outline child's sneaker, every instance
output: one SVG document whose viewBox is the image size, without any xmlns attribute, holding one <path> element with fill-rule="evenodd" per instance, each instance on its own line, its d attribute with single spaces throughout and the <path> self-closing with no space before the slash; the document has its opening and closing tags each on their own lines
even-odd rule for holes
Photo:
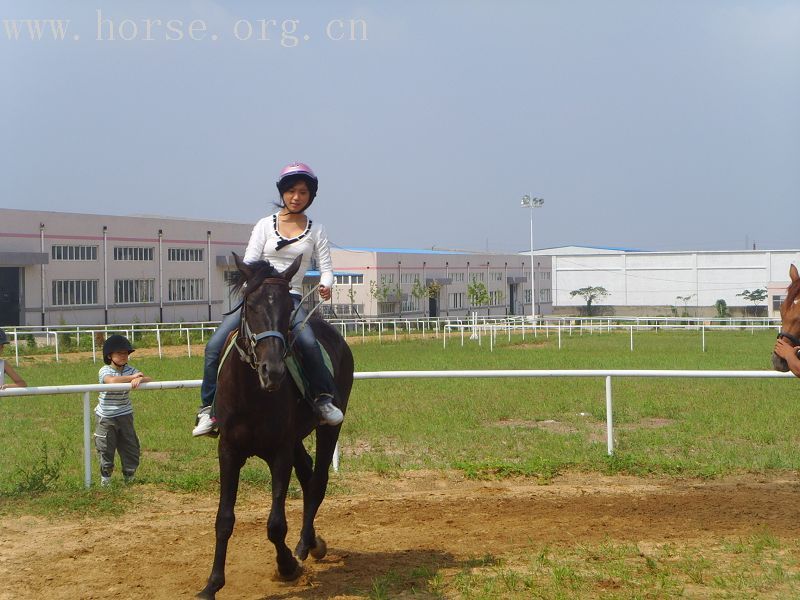
<svg viewBox="0 0 800 600">
<path fill-rule="evenodd" d="M 111 476 L 101 476 L 101 481 L 100 483 L 101 487 L 110 487 L 111 485 Z"/>
<path fill-rule="evenodd" d="M 134 474 L 130 474 L 128 475 L 124 475 L 124 483 L 127 484 L 131 484 L 133 483 L 135 479 L 135 475 Z"/>
<path fill-rule="evenodd" d="M 196 421 L 196 425 L 191 434 L 196 437 L 206 435 L 215 435 L 217 432 L 217 427 L 216 420 L 211 415 L 211 406 L 203 407 L 198 413 Z"/>
</svg>

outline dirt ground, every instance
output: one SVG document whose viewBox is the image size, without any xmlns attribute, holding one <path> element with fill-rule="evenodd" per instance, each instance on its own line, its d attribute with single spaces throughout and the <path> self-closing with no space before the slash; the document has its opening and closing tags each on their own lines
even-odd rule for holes
<svg viewBox="0 0 800 600">
<path fill-rule="evenodd" d="M 228 553 L 227 586 L 216 596 L 221 599 L 268 599 L 364 598 L 375 579 L 392 570 L 401 571 L 423 566 L 458 569 L 469 559 L 491 554 L 498 556 L 548 544 L 598 543 L 607 540 L 640 544 L 693 543 L 754 534 L 766 530 L 788 539 L 800 538 L 800 477 L 794 474 L 765 477 L 746 476 L 709 481 L 568 474 L 542 485 L 532 480 L 470 481 L 455 473 L 417 472 L 385 479 L 374 475 L 334 475 L 337 485 L 350 491 L 327 498 L 317 520 L 317 532 L 327 540 L 330 554 L 322 561 L 307 560 L 300 580 L 291 584 L 274 581 L 274 551 L 265 534 L 268 495 L 264 492 L 246 494 L 237 505 L 237 522 Z M 216 497 L 162 492 L 141 485 L 141 503 L 121 517 L 50 520 L 32 517 L 0 519 L 0 600 L 35 599 L 190 598 L 203 587 L 211 566 Z M 297 541 L 302 501 L 293 498 L 288 503 L 289 543 L 292 548 Z"/>
</svg>

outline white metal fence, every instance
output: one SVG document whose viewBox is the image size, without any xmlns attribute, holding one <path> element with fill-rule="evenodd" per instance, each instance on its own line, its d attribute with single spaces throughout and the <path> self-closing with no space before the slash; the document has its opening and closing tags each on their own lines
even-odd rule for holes
<svg viewBox="0 0 800 600">
<path fill-rule="evenodd" d="M 364 342 L 368 336 L 376 336 L 380 344 L 385 338 L 393 341 L 412 336 L 442 338 L 443 348 L 447 348 L 448 336 L 460 334 L 462 347 L 465 342 L 465 334 L 480 344 L 488 337 L 489 349 L 493 350 L 498 334 L 506 335 L 510 342 L 512 335 L 531 336 L 558 336 L 558 347 L 562 348 L 562 337 L 616 331 L 628 332 L 630 337 L 630 350 L 634 351 L 634 333 L 648 331 L 697 331 L 704 352 L 706 331 L 754 331 L 768 329 L 780 330 L 780 320 L 767 318 L 737 319 L 706 319 L 666 317 L 538 317 L 535 321 L 528 317 L 488 317 L 473 313 L 469 318 L 397 318 L 346 320 L 329 320 L 347 340 L 360 337 Z M 56 362 L 60 361 L 63 350 L 63 336 L 70 336 L 75 339 L 73 348 L 81 343 L 81 338 L 90 338 L 93 361 L 98 361 L 97 334 L 123 333 L 134 343 L 143 336 L 151 333 L 161 359 L 166 344 L 163 336 L 177 335 L 180 345 L 185 345 L 188 357 L 192 355 L 192 344 L 202 344 L 220 323 L 210 322 L 129 324 L 105 326 L 83 326 L 21 327 L 7 328 L 5 332 L 10 336 L 17 366 L 26 340 L 31 336 L 40 339 L 36 346 L 45 345 L 52 349 Z"/>
<path fill-rule="evenodd" d="M 353 374 L 356 380 L 441 378 L 551 378 L 558 377 L 603 378 L 605 382 L 606 412 L 607 452 L 610 456 L 614 453 L 612 377 L 687 378 L 743 378 L 786 379 L 794 376 L 790 373 L 781 373 L 772 371 L 686 370 L 454 370 L 450 371 L 392 371 L 362 372 Z M 84 484 L 88 489 L 91 485 L 91 417 L 90 394 L 94 392 L 131 389 L 131 384 L 94 384 L 16 388 L 0 390 L 0 400 L 13 396 L 68 394 L 81 394 L 83 399 L 83 439 Z M 152 382 L 139 385 L 138 390 L 152 390 L 194 388 L 200 387 L 202 380 L 185 380 L 181 381 Z M 338 471 L 339 461 L 338 444 L 334 456 L 333 468 Z"/>
</svg>

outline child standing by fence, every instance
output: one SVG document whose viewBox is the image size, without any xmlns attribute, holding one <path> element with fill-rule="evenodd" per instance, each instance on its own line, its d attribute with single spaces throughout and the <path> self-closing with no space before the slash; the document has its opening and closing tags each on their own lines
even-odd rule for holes
<svg viewBox="0 0 800 600">
<path fill-rule="evenodd" d="M 20 377 L 13 368 L 2 359 L 0 357 L 0 390 L 8 388 L 19 387 L 27 387 L 25 380 Z M 9 342 L 7 334 L 0 328 L 0 353 L 1 355 L 4 348 Z M 6 383 L 5 378 L 6 374 L 14 383 Z"/>
<path fill-rule="evenodd" d="M 95 445 L 99 455 L 102 486 L 109 486 L 114 466 L 115 452 L 119 453 L 125 482 L 130 483 L 133 479 L 140 460 L 140 444 L 134 428 L 133 409 L 128 390 L 101 392 L 95 412 L 97 419 L 95 433 Z M 128 364 L 128 357 L 134 350 L 128 339 L 121 335 L 112 335 L 103 344 L 103 358 L 105 365 L 99 372 L 99 383 L 130 383 L 132 389 L 152 380 L 141 372 Z"/>
</svg>

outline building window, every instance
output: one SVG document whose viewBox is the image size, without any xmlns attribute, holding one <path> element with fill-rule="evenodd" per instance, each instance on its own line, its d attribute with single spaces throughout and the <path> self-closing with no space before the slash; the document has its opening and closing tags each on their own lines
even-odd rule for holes
<svg viewBox="0 0 800 600">
<path fill-rule="evenodd" d="M 223 277 L 225 284 L 229 286 L 233 286 L 237 281 L 240 274 L 239 270 L 228 270 L 223 272 Z"/>
<path fill-rule="evenodd" d="M 51 247 L 51 257 L 53 260 L 74 261 L 90 261 L 97 260 L 97 256 L 98 246 L 80 245 L 55 245 Z"/>
<path fill-rule="evenodd" d="M 412 295 L 408 295 L 402 300 L 401 311 L 406 312 L 414 312 L 420 310 L 420 299 Z"/>
<path fill-rule="evenodd" d="M 395 274 L 392 273 L 388 274 L 383 274 L 380 276 L 381 284 L 384 285 L 390 284 L 394 283 L 394 275 Z"/>
<path fill-rule="evenodd" d="M 527 303 L 531 303 L 531 296 L 532 298 L 531 290 L 532 289 L 529 288 L 525 289 L 525 298 L 524 302 Z"/>
<path fill-rule="evenodd" d="M 462 282 L 464 282 L 465 275 L 464 272 L 456 272 L 450 274 L 453 283 Z"/>
<path fill-rule="evenodd" d="M 401 284 L 413 284 L 414 282 L 419 280 L 419 275 L 414 273 L 401 273 Z"/>
<path fill-rule="evenodd" d="M 169 248 L 167 257 L 168 261 L 181 262 L 203 262 L 203 248 Z"/>
<path fill-rule="evenodd" d="M 168 301 L 183 301 L 202 300 L 204 297 L 204 279 L 170 279 L 168 283 Z"/>
<path fill-rule="evenodd" d="M 332 308 L 336 315 L 341 316 L 358 316 L 363 315 L 364 311 L 364 304 L 333 304 Z M 327 304 L 323 306 L 328 306 Z"/>
<path fill-rule="evenodd" d="M 57 306 L 86 305 L 92 305 L 97 304 L 97 300 L 98 280 L 54 280 L 52 283 L 52 305 Z"/>
<path fill-rule="evenodd" d="M 539 297 L 539 302 L 543 302 L 546 303 L 551 301 L 551 290 L 548 288 L 544 288 L 539 290 L 538 289 Z"/>
<path fill-rule="evenodd" d="M 119 261 L 150 261 L 154 260 L 154 247 L 113 247 L 113 259 Z"/>
<path fill-rule="evenodd" d="M 335 281 L 337 285 L 352 285 L 363 284 L 363 274 L 353 274 L 351 275 L 335 275 Z"/>
<path fill-rule="evenodd" d="M 130 279 L 128 280 L 115 280 L 114 285 L 114 301 L 117 304 L 134 303 L 149 303 L 154 301 L 154 279 L 148 279 L 136 280 Z"/>
<path fill-rule="evenodd" d="M 485 280 L 485 273 L 483 272 L 479 272 L 475 273 L 472 273 L 470 277 L 470 278 L 473 283 L 476 282 L 484 282 Z"/>
<path fill-rule="evenodd" d="M 463 308 L 464 304 L 464 292 L 458 292 L 454 293 L 449 293 L 449 309 L 459 309 Z"/>
<path fill-rule="evenodd" d="M 495 271 L 491 272 L 491 280 L 494 281 L 502 281 L 503 277 L 503 272 L 501 271 Z"/>
<path fill-rule="evenodd" d="M 501 305 L 503 300 L 503 293 L 499 290 L 495 290 L 489 292 L 490 305 L 495 306 Z"/>
<path fill-rule="evenodd" d="M 773 295 L 772 299 L 773 311 L 780 311 L 781 306 L 786 297 L 785 293 L 784 295 Z"/>
</svg>

